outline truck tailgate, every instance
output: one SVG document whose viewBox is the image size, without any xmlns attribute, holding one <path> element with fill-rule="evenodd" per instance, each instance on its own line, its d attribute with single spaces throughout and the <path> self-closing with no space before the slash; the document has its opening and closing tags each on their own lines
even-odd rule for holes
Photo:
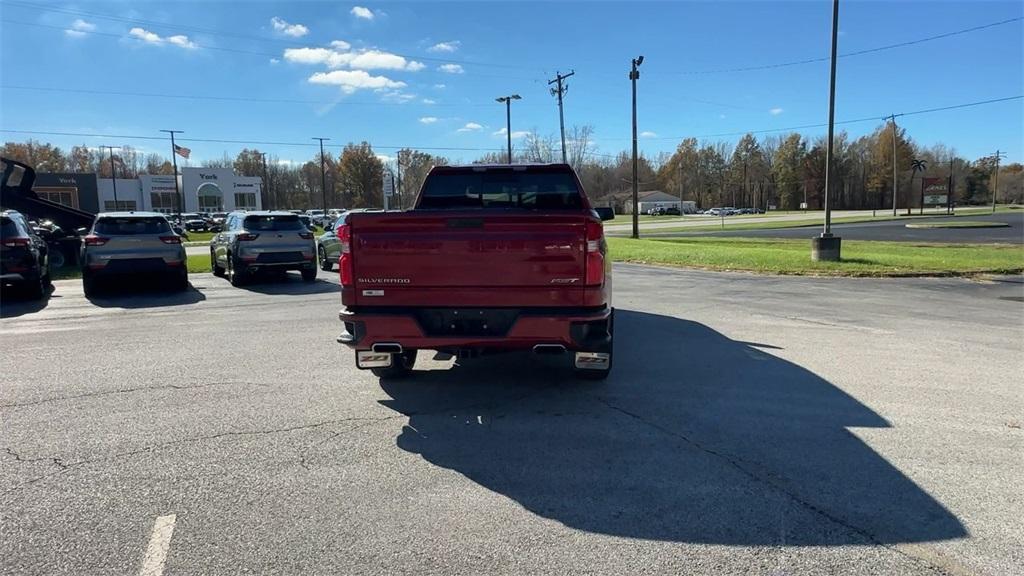
<svg viewBox="0 0 1024 576">
<path fill-rule="evenodd" d="M 463 306 L 475 301 L 499 303 L 503 306 L 577 306 L 581 304 L 585 261 L 585 217 L 579 213 L 565 214 L 498 210 L 489 211 L 424 210 L 404 213 L 359 214 L 351 220 L 355 299 L 360 306 Z"/>
</svg>

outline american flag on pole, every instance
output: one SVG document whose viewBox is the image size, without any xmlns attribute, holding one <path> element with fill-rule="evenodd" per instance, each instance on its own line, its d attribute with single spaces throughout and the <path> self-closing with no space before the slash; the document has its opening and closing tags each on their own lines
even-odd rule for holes
<svg viewBox="0 0 1024 576">
<path fill-rule="evenodd" d="M 189 148 L 184 147 L 174 144 L 174 153 L 178 154 L 184 158 L 188 159 L 190 155 L 191 151 Z"/>
</svg>

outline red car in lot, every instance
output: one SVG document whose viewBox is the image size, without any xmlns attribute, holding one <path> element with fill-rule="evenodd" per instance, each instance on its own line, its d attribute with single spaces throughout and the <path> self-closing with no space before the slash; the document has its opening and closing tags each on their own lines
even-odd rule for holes
<svg viewBox="0 0 1024 576">
<path fill-rule="evenodd" d="M 601 221 L 613 218 L 612 209 L 592 207 L 574 171 L 565 164 L 435 166 L 426 178 L 412 210 L 401 212 L 350 213 L 335 230 L 342 245 L 339 263 L 344 308 L 339 315 L 346 328 L 338 340 L 356 350 L 357 366 L 385 378 L 408 374 L 420 349 L 436 350 L 462 356 L 529 349 L 539 354 L 566 354 L 581 378 L 606 378 L 612 366 L 613 309 L 611 302 L 611 267 Z"/>
</svg>

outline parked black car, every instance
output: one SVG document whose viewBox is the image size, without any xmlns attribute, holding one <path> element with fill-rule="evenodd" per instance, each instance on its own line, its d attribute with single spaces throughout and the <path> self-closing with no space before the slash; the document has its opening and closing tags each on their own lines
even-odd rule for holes
<svg viewBox="0 0 1024 576">
<path fill-rule="evenodd" d="M 48 249 L 46 242 L 34 232 L 23 215 L 15 211 L 2 211 L 0 215 L 0 283 L 22 289 L 27 296 L 34 299 L 41 299 L 46 294 L 50 281 Z"/>
</svg>

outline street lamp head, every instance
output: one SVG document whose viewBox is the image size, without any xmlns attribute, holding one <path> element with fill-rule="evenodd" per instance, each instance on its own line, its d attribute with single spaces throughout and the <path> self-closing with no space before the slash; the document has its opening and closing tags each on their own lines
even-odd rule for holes
<svg viewBox="0 0 1024 576">
<path fill-rule="evenodd" d="M 505 97 L 499 97 L 495 99 L 496 101 L 497 102 L 501 103 L 505 103 L 508 99 Z"/>
<path fill-rule="evenodd" d="M 521 96 L 517 94 L 514 94 L 510 96 L 511 99 L 516 100 L 520 100 L 521 98 Z"/>
<path fill-rule="evenodd" d="M 644 58 L 641 54 L 635 61 L 635 65 L 638 66 L 640 66 L 643 62 Z"/>
</svg>

